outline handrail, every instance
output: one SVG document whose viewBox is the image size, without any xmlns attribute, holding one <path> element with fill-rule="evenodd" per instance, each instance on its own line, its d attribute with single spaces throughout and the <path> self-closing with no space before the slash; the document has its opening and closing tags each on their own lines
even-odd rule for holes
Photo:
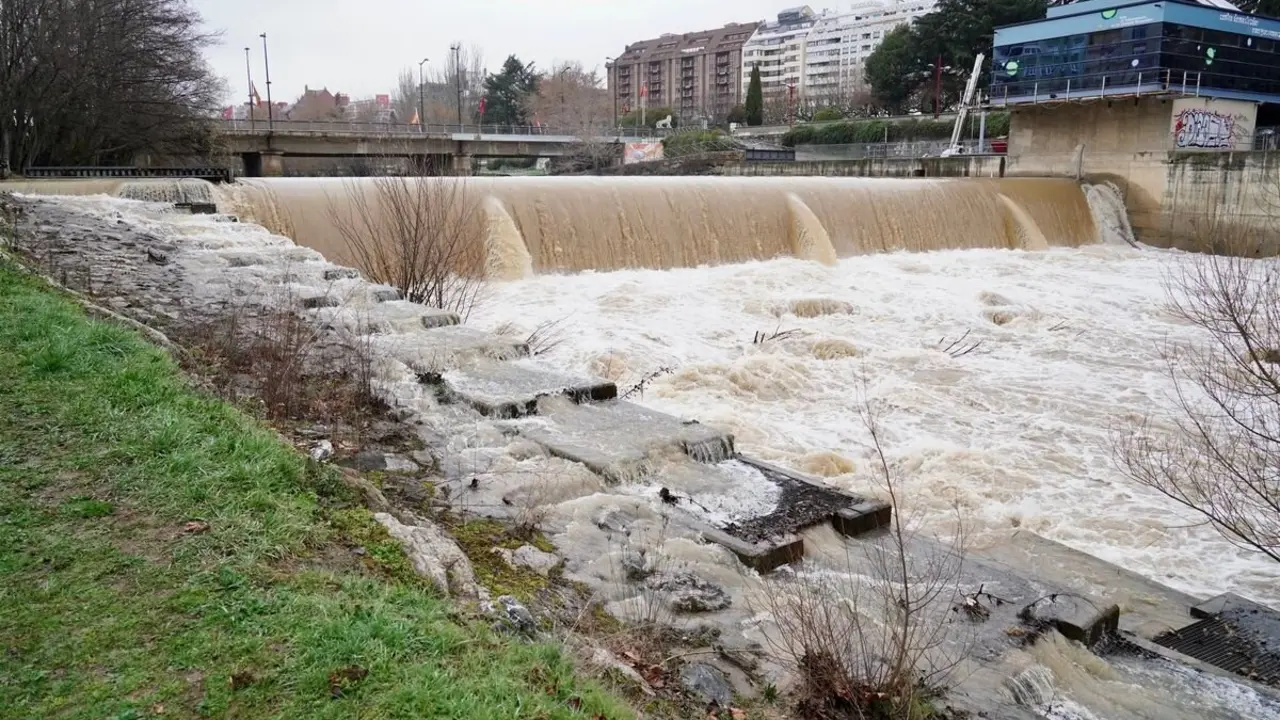
<svg viewBox="0 0 1280 720">
<path fill-rule="evenodd" d="M 1102 99 L 1109 97 L 1149 94 L 1173 94 L 1199 97 L 1202 89 L 1202 73 L 1198 71 L 1185 71 L 1162 68 L 1148 68 L 1141 70 L 1134 69 L 1115 72 L 1035 78 L 997 78 L 988 92 L 988 104 L 995 105 L 1020 104 L 1027 102 L 1034 104 L 1071 100 Z"/>
<path fill-rule="evenodd" d="M 406 124 L 349 121 L 303 120 L 268 120 L 256 119 L 218 120 L 215 125 L 225 132 L 260 134 L 284 133 L 327 134 L 340 133 L 370 135 L 422 136 L 487 135 L 534 137 L 580 137 L 584 135 L 606 138 L 653 138 L 665 136 L 666 131 L 647 128 L 630 128 L 626 127 L 589 129 L 578 128 L 574 129 L 554 128 L 536 125 L 531 126 L 487 124 Z"/>
</svg>

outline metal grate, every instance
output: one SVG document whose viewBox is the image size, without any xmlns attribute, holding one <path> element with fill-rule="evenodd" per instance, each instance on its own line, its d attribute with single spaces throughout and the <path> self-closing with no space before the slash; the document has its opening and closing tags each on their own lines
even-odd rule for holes
<svg viewBox="0 0 1280 720">
<path fill-rule="evenodd" d="M 1178 630 L 1168 632 L 1154 638 L 1155 643 L 1201 661 L 1274 687 L 1280 687 L 1280 640 L 1271 631 L 1275 613 L 1268 610 L 1231 609 Z"/>
</svg>

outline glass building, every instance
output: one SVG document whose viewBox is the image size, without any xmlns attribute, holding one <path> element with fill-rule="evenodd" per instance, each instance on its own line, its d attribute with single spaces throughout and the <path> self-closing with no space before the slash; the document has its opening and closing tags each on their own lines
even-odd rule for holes
<svg viewBox="0 0 1280 720">
<path fill-rule="evenodd" d="M 990 98 L 992 105 L 1029 103 L 1074 98 L 1168 92 L 1267 103 L 1280 102 L 1280 20 L 1241 13 L 1225 2 L 1205 4 L 1175 0 L 1119 4 L 1112 0 L 1085 0 L 1081 2 L 1049 8 L 1046 19 L 997 28 L 994 41 Z"/>
</svg>

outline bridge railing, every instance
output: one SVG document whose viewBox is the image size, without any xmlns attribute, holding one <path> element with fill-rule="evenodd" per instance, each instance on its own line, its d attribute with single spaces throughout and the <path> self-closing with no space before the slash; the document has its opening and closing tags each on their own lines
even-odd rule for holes
<svg viewBox="0 0 1280 720">
<path fill-rule="evenodd" d="M 912 159 L 930 157 L 940 157 L 950 146 L 950 140 L 930 140 L 928 141 L 903 141 L 899 142 L 828 145 L 798 145 L 795 149 L 795 160 L 802 161 L 859 160 L 869 158 L 891 158 Z M 993 140 L 962 140 L 959 144 L 959 155 L 1005 154 L 1003 143 Z"/>
<path fill-rule="evenodd" d="M 584 136 L 627 139 L 634 138 L 660 138 L 666 131 L 643 128 L 601 128 L 597 129 L 559 128 L 537 125 L 460 124 L 403 124 L 347 121 L 247 120 L 219 120 L 216 125 L 225 132 L 260 134 L 276 133 L 293 134 L 316 134 L 388 135 L 392 136 L 489 135 L 539 137 L 577 137 Z"/>
</svg>

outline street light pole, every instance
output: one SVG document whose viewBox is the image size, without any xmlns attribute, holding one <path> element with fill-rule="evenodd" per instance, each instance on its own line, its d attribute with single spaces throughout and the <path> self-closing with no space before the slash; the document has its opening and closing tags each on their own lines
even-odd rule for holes
<svg viewBox="0 0 1280 720">
<path fill-rule="evenodd" d="M 618 130 L 618 109 L 617 98 L 618 94 L 617 87 L 617 59 L 612 57 L 606 57 L 606 66 L 609 73 L 609 77 L 607 83 L 613 102 L 613 114 L 612 118 L 613 126 L 616 133 Z"/>
<path fill-rule="evenodd" d="M 942 71 L 942 56 L 938 55 L 935 66 L 935 79 L 934 98 L 935 120 L 939 119 L 940 113 L 941 83 Z"/>
<path fill-rule="evenodd" d="M 420 129 L 425 129 L 425 114 L 424 89 L 425 85 L 423 73 L 423 66 L 430 61 L 425 57 L 419 64 L 419 123 Z"/>
<path fill-rule="evenodd" d="M 267 46 L 267 35 L 265 32 L 260 35 L 263 41 L 264 55 L 264 62 L 266 81 L 268 108 L 269 132 L 273 132 L 274 125 L 273 110 L 274 112 L 271 90 L 271 82 L 269 70 L 269 60 Z"/>
<path fill-rule="evenodd" d="M 455 74 L 455 81 L 457 97 L 457 117 L 460 133 L 462 130 L 463 121 L 462 104 L 462 91 L 460 59 L 460 54 L 461 48 L 459 43 L 455 43 L 451 45 L 451 50 L 454 54 Z M 483 122 L 483 117 L 480 121 Z"/>
<path fill-rule="evenodd" d="M 250 47 L 245 46 L 246 64 L 247 88 L 249 102 L 247 106 L 251 132 L 253 131 L 255 123 L 254 118 L 254 101 L 253 103 L 254 90 L 252 80 L 250 58 Z"/>
</svg>

